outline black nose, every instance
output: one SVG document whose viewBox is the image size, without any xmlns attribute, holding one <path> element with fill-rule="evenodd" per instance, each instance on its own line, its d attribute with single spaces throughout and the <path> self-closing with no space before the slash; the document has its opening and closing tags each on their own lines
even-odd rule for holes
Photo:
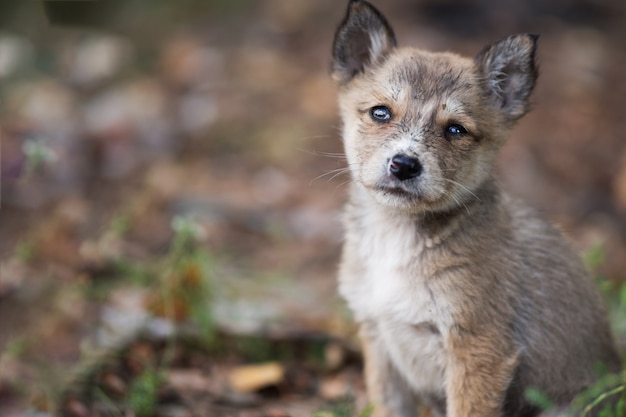
<svg viewBox="0 0 626 417">
<path fill-rule="evenodd" d="M 400 154 L 394 156 L 391 160 L 389 164 L 389 172 L 401 181 L 404 181 L 416 177 L 420 175 L 422 171 L 422 166 L 419 161 L 415 158 Z"/>
</svg>

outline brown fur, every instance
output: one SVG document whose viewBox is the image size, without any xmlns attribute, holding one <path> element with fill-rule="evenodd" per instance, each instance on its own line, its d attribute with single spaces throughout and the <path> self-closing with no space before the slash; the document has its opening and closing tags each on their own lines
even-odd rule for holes
<svg viewBox="0 0 626 417">
<path fill-rule="evenodd" d="M 620 368 L 600 298 L 578 257 L 551 226 L 523 204 L 501 191 L 492 173 L 497 154 L 515 121 L 525 114 L 537 74 L 534 61 L 536 36 L 518 34 L 487 47 L 473 60 L 449 53 L 433 53 L 411 48 L 397 48 L 394 33 L 382 15 L 366 1 L 351 0 L 346 17 L 334 37 L 332 75 L 338 84 L 346 155 L 353 180 L 345 217 L 346 236 L 340 273 L 340 292 L 347 300 L 361 326 L 368 391 L 377 416 L 415 416 L 420 403 L 428 404 L 436 416 L 466 417 L 535 416 L 540 412 L 525 400 L 524 391 L 531 386 L 542 391 L 558 405 L 568 404 L 573 397 L 596 380 L 595 366 L 601 362 L 614 372 Z M 402 177 L 393 174 L 395 154 L 416 160 L 412 174 Z M 371 109 L 384 105 L 390 120 L 375 120 Z"/>
</svg>

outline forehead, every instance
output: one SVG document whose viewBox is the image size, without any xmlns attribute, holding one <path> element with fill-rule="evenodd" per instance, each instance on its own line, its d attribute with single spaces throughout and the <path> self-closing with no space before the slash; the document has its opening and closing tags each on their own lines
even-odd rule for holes
<svg viewBox="0 0 626 417">
<path fill-rule="evenodd" d="M 406 98 L 418 99 L 422 101 L 449 95 L 453 93 L 460 94 L 472 94 L 477 87 L 477 77 L 472 60 L 451 53 L 432 53 L 413 49 L 397 50 L 375 73 L 379 85 L 387 85 L 392 99 L 396 99 L 401 95 L 410 95 Z"/>
</svg>

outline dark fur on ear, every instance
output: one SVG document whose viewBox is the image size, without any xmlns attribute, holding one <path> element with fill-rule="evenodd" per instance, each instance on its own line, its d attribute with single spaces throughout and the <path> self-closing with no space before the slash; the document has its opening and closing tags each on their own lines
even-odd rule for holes
<svg viewBox="0 0 626 417">
<path fill-rule="evenodd" d="M 396 39 L 391 27 L 383 15 L 371 4 L 362 0 L 351 0 L 348 5 L 347 13 L 337 30 L 334 38 L 331 71 L 333 79 L 342 85 L 348 82 L 368 66 L 380 62 L 396 44 Z"/>
<path fill-rule="evenodd" d="M 496 107 L 501 110 L 510 121 L 515 121 L 524 115 L 528 109 L 528 98 L 534 87 L 538 72 L 535 62 L 536 46 L 538 35 L 526 34 L 518 34 L 506 38 L 486 47 L 483 51 L 476 56 L 475 61 L 484 80 L 486 90 Z"/>
</svg>

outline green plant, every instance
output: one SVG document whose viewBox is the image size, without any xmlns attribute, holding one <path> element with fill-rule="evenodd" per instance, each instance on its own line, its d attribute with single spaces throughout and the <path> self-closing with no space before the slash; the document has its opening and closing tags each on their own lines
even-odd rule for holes
<svg viewBox="0 0 626 417">
<path fill-rule="evenodd" d="M 157 273 L 151 265 L 135 261 L 128 258 L 120 258 L 115 260 L 113 266 L 116 274 L 129 282 L 139 286 L 147 286 L 154 282 L 157 276 Z"/>
<path fill-rule="evenodd" d="M 594 270 L 600 267 L 604 263 L 605 259 L 605 248 L 601 245 L 596 245 L 586 251 L 583 255 L 583 260 L 586 266 L 591 269 Z"/>
<path fill-rule="evenodd" d="M 198 224 L 188 217 L 176 216 L 172 221 L 173 237 L 168 251 L 159 261 L 138 261 L 124 256 L 115 260 L 113 265 L 116 275 L 135 285 L 150 288 L 150 294 L 147 307 L 152 315 L 169 319 L 174 324 L 185 321 L 193 323 L 198 330 L 198 334 L 206 342 L 213 342 L 215 331 L 215 322 L 210 308 L 213 296 L 213 289 L 211 281 L 211 259 L 208 252 L 200 245 L 203 230 Z M 108 231 L 123 235 L 130 222 L 128 216 L 120 215 L 112 221 Z"/>
<path fill-rule="evenodd" d="M 26 174 L 29 176 L 41 170 L 44 166 L 53 162 L 57 159 L 55 152 L 45 143 L 37 138 L 30 138 L 24 142 L 22 149 L 26 159 Z"/>
<path fill-rule="evenodd" d="M 174 234 L 169 252 L 165 259 L 166 264 L 163 269 L 165 273 L 162 289 L 165 302 L 170 304 L 169 309 L 175 313 L 178 305 L 182 305 L 185 318 L 190 320 L 198 329 L 200 337 L 206 342 L 211 343 L 214 339 L 216 328 L 215 321 L 210 308 L 212 302 L 213 290 L 211 279 L 211 261 L 209 253 L 199 244 L 203 237 L 203 230 L 198 224 L 188 217 L 177 216 L 172 221 L 172 227 Z"/>
<path fill-rule="evenodd" d="M 554 405 L 553 403 L 545 393 L 537 388 L 532 387 L 525 390 L 525 398 L 532 404 L 538 407 L 543 410 L 547 410 L 551 409 Z"/>
<path fill-rule="evenodd" d="M 214 343 L 216 331 L 211 309 L 213 293 L 211 282 L 211 258 L 201 243 L 201 228 L 190 219 L 177 217 L 172 222 L 173 234 L 170 246 L 167 252 L 157 260 L 137 260 L 123 254 L 113 260 L 109 265 L 117 279 L 114 285 L 119 286 L 121 280 L 123 284 L 144 287 L 147 293 L 144 306 L 152 316 L 168 319 L 175 329 L 166 336 L 163 354 L 158 361 L 150 361 L 141 364 L 141 371 L 130 378 L 128 387 L 121 396 L 117 393 L 112 393 L 102 388 L 97 380 L 91 381 L 92 388 L 88 388 L 86 397 L 93 399 L 106 409 L 107 415 L 127 415 L 130 410 L 136 417 L 153 416 L 159 401 L 159 389 L 163 379 L 163 373 L 170 365 L 175 355 L 175 347 L 180 334 L 190 336 L 187 332 L 178 331 L 183 325 L 194 324 L 195 331 L 192 336 L 206 345 Z M 104 234 L 122 236 L 128 229 L 131 219 L 124 214 L 114 218 Z M 111 281 L 107 281 L 106 287 L 102 288 L 100 296 L 104 298 L 111 289 Z M 115 351 L 114 356 L 127 354 Z M 91 374 L 98 373 L 97 369 L 88 371 Z"/>
<path fill-rule="evenodd" d="M 15 248 L 15 256 L 22 261 L 27 262 L 32 260 L 36 257 L 37 253 L 37 247 L 35 243 L 31 241 L 27 240 L 19 243 Z"/>
<path fill-rule="evenodd" d="M 333 407 L 328 411 L 321 411 L 314 414 L 313 417 L 369 417 L 372 415 L 374 408 L 372 405 L 369 405 L 362 410 L 357 413 L 355 409 L 354 401 L 351 397 L 346 397 L 340 401 Z"/>
<path fill-rule="evenodd" d="M 123 236 L 130 228 L 132 224 L 132 220 L 131 216 L 127 213 L 121 213 L 114 217 L 109 224 L 107 231 L 115 235 L 119 236 Z"/>
<path fill-rule="evenodd" d="M 152 369 L 148 369 L 133 380 L 130 386 L 126 401 L 129 407 L 137 417 L 145 417 L 153 415 L 158 399 L 158 389 L 163 380 L 161 373 Z"/>
<path fill-rule="evenodd" d="M 133 379 L 123 397 L 115 401 L 104 390 L 97 386 L 93 387 L 95 397 L 100 403 L 107 415 L 124 416 L 129 414 L 124 410 L 130 410 L 134 416 L 141 417 L 146 417 L 154 415 L 158 402 L 158 398 L 159 388 L 164 380 L 161 369 L 153 366 L 145 370 Z"/>
<path fill-rule="evenodd" d="M 593 409 L 598 407 L 605 401 L 615 394 L 623 393 L 626 387 L 625 385 L 621 385 L 612 389 L 605 391 L 600 394 L 592 401 L 584 407 L 581 417 L 586 417 Z M 615 403 L 614 407 L 612 403 L 605 404 L 600 412 L 600 417 L 619 417 L 624 416 L 626 410 L 623 396 L 621 396 L 619 400 Z"/>
<path fill-rule="evenodd" d="M 18 357 L 22 355 L 26 351 L 27 347 L 27 342 L 25 336 L 15 337 L 8 340 L 2 352 L 3 355 L 7 355 L 13 357 Z"/>
</svg>

